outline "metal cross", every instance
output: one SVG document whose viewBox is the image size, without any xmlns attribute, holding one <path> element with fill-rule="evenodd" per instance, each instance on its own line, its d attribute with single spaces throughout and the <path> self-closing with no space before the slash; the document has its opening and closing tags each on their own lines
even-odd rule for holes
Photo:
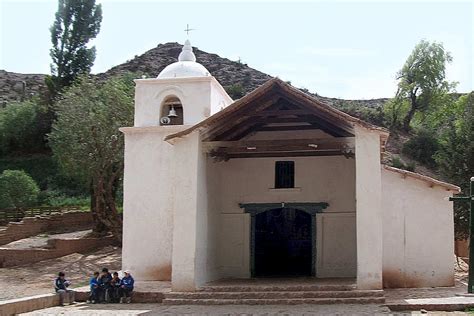
<svg viewBox="0 0 474 316">
<path fill-rule="evenodd" d="M 189 34 L 189 32 L 193 30 L 194 30 L 196 29 L 191 29 L 189 28 L 189 24 L 187 24 L 187 26 L 185 30 L 184 30 L 187 34 L 188 36 Z"/>
</svg>

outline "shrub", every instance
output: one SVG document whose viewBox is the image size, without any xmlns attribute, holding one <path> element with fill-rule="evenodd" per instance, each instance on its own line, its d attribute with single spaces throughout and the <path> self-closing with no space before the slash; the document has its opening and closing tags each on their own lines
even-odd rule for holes
<svg viewBox="0 0 474 316">
<path fill-rule="evenodd" d="M 243 86 L 239 83 L 235 83 L 237 84 L 232 84 L 232 85 L 227 87 L 226 90 L 230 97 L 235 100 L 238 99 L 239 99 L 245 95 L 245 92 Z"/>
<path fill-rule="evenodd" d="M 50 191 L 44 191 L 40 192 L 39 199 L 39 203 L 40 205 L 56 207 L 77 206 L 84 208 L 90 208 L 90 197 L 86 196 L 71 196 L 67 195 L 60 191 L 52 190 Z"/>
<path fill-rule="evenodd" d="M 439 148 L 439 144 L 437 138 L 435 138 L 434 133 L 424 130 L 420 130 L 416 135 L 403 144 L 402 149 L 402 153 L 410 158 L 415 160 L 427 166 L 432 168 L 436 167 L 436 163 L 433 157 Z"/>
<path fill-rule="evenodd" d="M 30 152 L 28 153 L 43 151 L 45 142 L 44 138 L 47 128 L 47 111 L 40 106 L 36 102 L 30 101 L 9 104 L 4 108 L 0 108 L 0 154 L 4 155 L 13 151 Z"/>
<path fill-rule="evenodd" d="M 391 161 L 391 166 L 395 167 L 396 168 L 405 170 L 410 171 L 415 171 L 415 164 L 413 163 L 409 163 L 405 164 L 399 157 L 393 157 Z"/>
<path fill-rule="evenodd" d="M 5 170 L 0 176 L 0 208 L 6 208 L 11 207 L 19 209 L 20 208 L 31 206 L 37 203 L 39 189 L 36 183 L 28 174 L 21 170 Z"/>
</svg>

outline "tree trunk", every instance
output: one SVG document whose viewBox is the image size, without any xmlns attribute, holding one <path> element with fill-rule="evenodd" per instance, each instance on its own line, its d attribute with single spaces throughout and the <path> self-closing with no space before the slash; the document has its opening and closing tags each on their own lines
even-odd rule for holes
<svg viewBox="0 0 474 316">
<path fill-rule="evenodd" d="M 93 219 L 94 224 L 93 229 L 93 233 L 96 235 L 103 236 L 107 234 L 108 230 L 106 226 L 101 222 L 97 214 L 97 210 L 102 207 L 98 204 L 98 203 L 96 194 L 94 188 L 93 184 L 91 184 L 90 187 L 90 194 L 91 198 L 90 203 L 91 214 Z"/>
<path fill-rule="evenodd" d="M 413 117 L 417 109 L 417 105 L 416 94 L 412 93 L 410 97 L 411 101 L 411 105 L 410 109 L 405 117 L 403 121 L 403 130 L 407 132 L 409 132 L 410 128 L 410 124 Z"/>
<path fill-rule="evenodd" d="M 93 193 L 91 197 L 91 201 L 94 207 L 91 211 L 97 227 L 100 233 L 111 232 L 117 241 L 120 243 L 122 242 L 122 220 L 118 213 L 113 196 L 113 186 L 109 188 L 109 185 L 106 185 L 103 178 L 97 178 L 93 186 Z M 115 180 L 111 180 L 113 184 Z"/>
</svg>

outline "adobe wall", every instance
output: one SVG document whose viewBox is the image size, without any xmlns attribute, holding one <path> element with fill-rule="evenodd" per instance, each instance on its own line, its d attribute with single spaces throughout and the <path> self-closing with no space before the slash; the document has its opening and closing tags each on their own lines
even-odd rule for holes
<svg viewBox="0 0 474 316">
<path fill-rule="evenodd" d="M 61 213 L 44 216 L 28 217 L 23 218 L 23 220 L 19 222 L 12 222 L 7 225 L 5 230 L 0 230 L 0 245 L 8 244 L 13 241 L 36 235 L 43 232 L 64 232 L 69 231 L 90 229 L 93 225 L 93 220 L 90 212 L 69 212 L 65 213 Z"/>
<path fill-rule="evenodd" d="M 440 186 L 431 186 L 426 182 L 401 175 L 382 168 L 383 226 L 383 283 L 385 288 L 414 287 L 429 287 L 454 286 L 454 267 L 453 263 L 454 245 L 454 231 L 453 208 L 452 202 L 447 199 L 453 193 Z"/>
<path fill-rule="evenodd" d="M 48 240 L 48 249 L 20 249 L 0 248 L 0 268 L 10 267 L 20 265 L 29 264 L 48 259 L 55 258 L 78 252 L 86 252 L 112 244 L 114 240 L 112 237 L 106 237 L 104 238 L 93 238 L 71 239 L 52 239 Z"/>
</svg>

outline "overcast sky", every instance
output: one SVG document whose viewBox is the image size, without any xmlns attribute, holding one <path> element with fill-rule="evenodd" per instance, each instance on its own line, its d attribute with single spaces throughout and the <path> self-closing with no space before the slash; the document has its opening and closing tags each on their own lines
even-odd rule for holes
<svg viewBox="0 0 474 316">
<path fill-rule="evenodd" d="M 160 43 L 171 42 L 183 43 L 186 38 L 184 30 L 187 24 L 198 30 L 191 32 L 189 37 L 194 47 L 234 60 L 240 59 L 254 68 L 325 96 L 352 99 L 365 99 L 393 96 L 396 90 L 395 74 L 401 67 L 415 45 L 422 39 L 441 42 L 453 57 L 453 62 L 448 68 L 448 79 L 459 82 L 457 91 L 464 92 L 473 90 L 473 23 L 474 8 L 471 1 L 459 2 L 452 1 L 440 2 L 357 2 L 353 1 L 311 2 L 206 2 L 101 0 L 103 8 L 103 21 L 100 33 L 93 43 L 97 48 L 97 56 L 93 72 L 102 72 L 145 52 Z M 24 73 L 49 73 L 50 26 L 53 22 L 58 2 L 54 0 L 0 0 L 0 69 Z"/>
</svg>

